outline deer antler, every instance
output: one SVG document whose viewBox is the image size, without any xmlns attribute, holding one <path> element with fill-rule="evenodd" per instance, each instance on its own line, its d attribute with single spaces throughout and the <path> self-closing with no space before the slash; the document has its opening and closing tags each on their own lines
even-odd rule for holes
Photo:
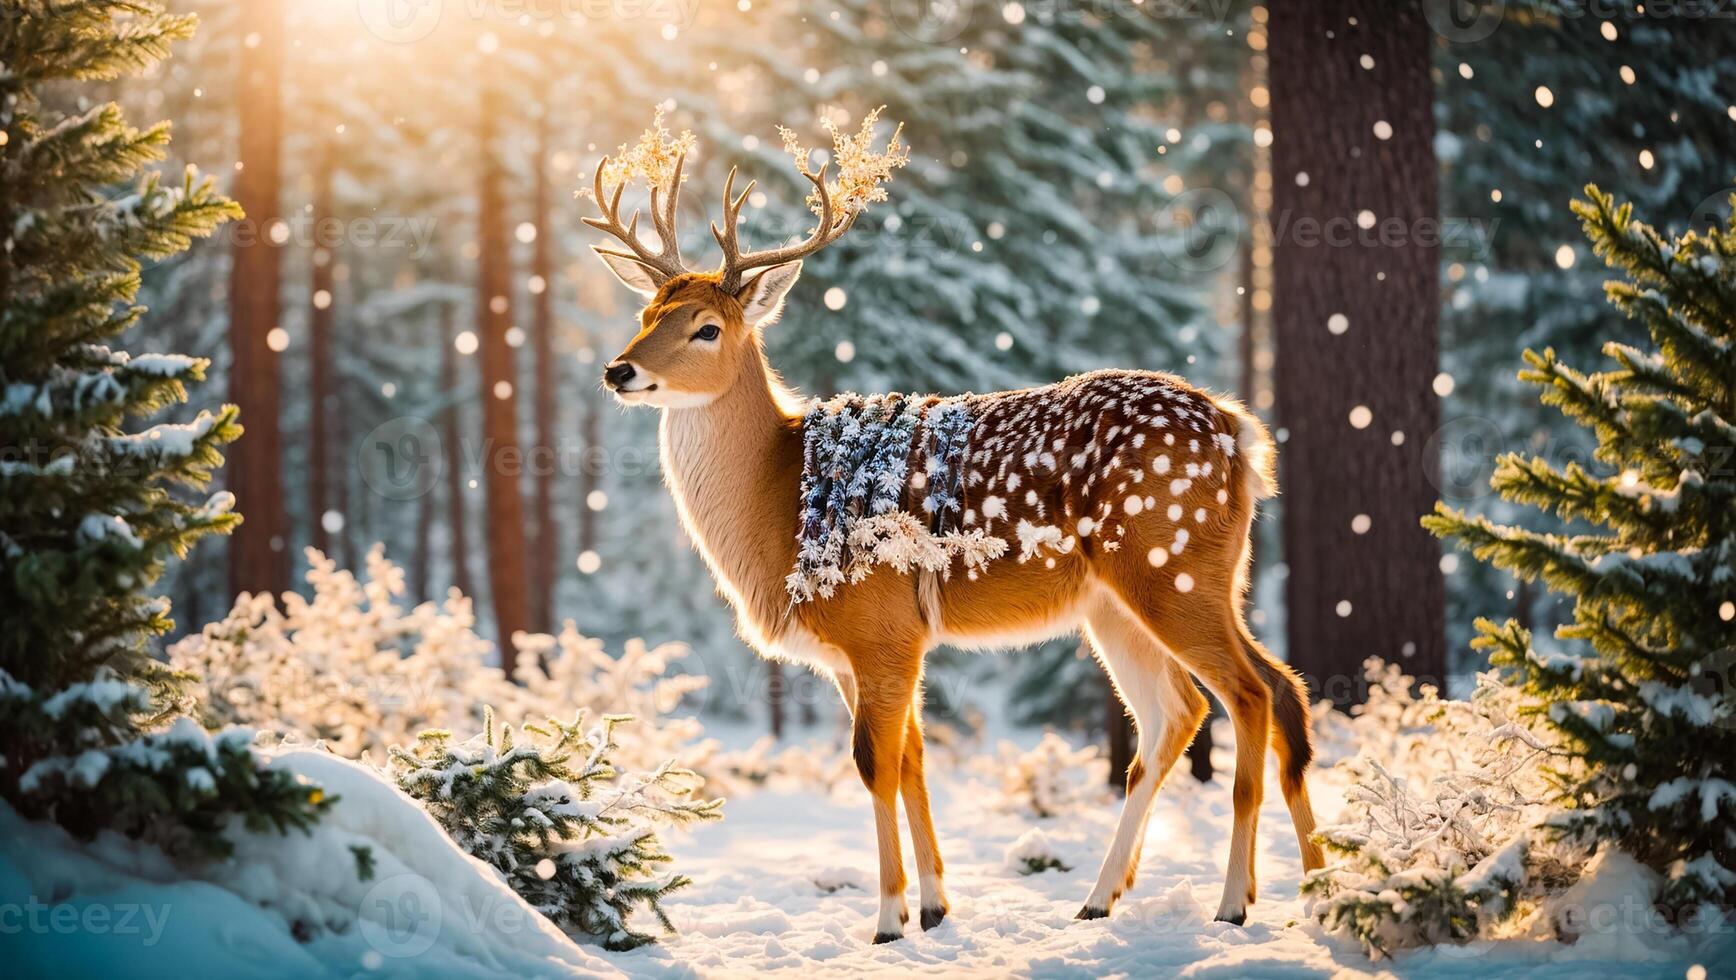
<svg viewBox="0 0 1736 980">
<path fill-rule="evenodd" d="M 615 182 L 612 193 L 605 195 L 604 176 L 612 161 L 605 156 L 595 171 L 593 192 L 603 218 L 584 217 L 583 222 L 615 237 L 628 247 L 632 252 L 596 247 L 599 253 L 635 261 L 648 269 L 660 282 L 688 272 L 681 257 L 676 225 L 677 210 L 685 158 L 683 153 L 678 156 L 667 190 L 652 179 L 650 202 L 653 224 L 660 241 L 660 251 L 653 251 L 640 241 L 636 233 L 639 212 L 636 208 L 624 226 L 619 218 L 620 202 L 631 170 Z"/>
<path fill-rule="evenodd" d="M 815 186 L 820 216 L 819 223 L 806 241 L 788 246 L 744 253 L 740 251 L 737 232 L 740 211 L 755 185 L 751 180 L 740 196 L 731 197 L 737 170 L 732 168 L 727 179 L 724 194 L 723 228 L 713 222 L 712 231 L 724 253 L 720 287 L 731 293 L 740 288 L 743 275 L 750 270 L 782 264 L 814 253 L 834 242 L 850 229 L 858 213 L 837 214 L 825 180 L 826 165 L 822 165 L 817 173 L 802 167 L 801 174 Z"/>
</svg>

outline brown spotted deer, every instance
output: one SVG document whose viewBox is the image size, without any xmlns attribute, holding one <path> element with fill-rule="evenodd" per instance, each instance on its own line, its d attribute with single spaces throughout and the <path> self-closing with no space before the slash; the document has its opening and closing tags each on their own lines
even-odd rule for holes
<svg viewBox="0 0 1736 980">
<path fill-rule="evenodd" d="M 1078 918 L 1101 918 L 1132 885 L 1154 794 L 1209 713 L 1194 677 L 1220 698 L 1233 720 L 1237 750 L 1230 858 L 1218 919 L 1240 924 L 1255 894 L 1254 851 L 1269 730 L 1275 737 L 1281 785 L 1308 870 L 1322 865 L 1304 777 L 1312 755 L 1304 686 L 1251 635 L 1242 613 L 1256 503 L 1274 494 L 1273 443 L 1263 426 L 1236 402 L 1204 392 L 1169 374 L 1105 370 L 1042 387 L 962 398 L 972 419 L 961 482 L 960 530 L 998 543 L 993 560 L 903 570 L 886 565 L 807 601 L 793 601 L 785 581 L 797 559 L 804 460 L 803 406 L 766 360 L 761 335 L 777 318 L 805 258 L 846 234 L 865 203 L 859 181 L 848 200 L 798 158 L 820 220 L 808 239 L 783 247 L 744 252 L 738 240 L 739 214 L 751 188 L 733 196 L 734 171 L 725 186 L 722 224 L 711 226 L 725 258 L 717 271 L 692 271 L 683 264 L 675 230 L 683 147 L 669 146 L 661 173 L 645 169 L 658 245 L 651 248 L 619 217 L 623 180 L 606 181 L 610 160 L 597 169 L 594 192 L 603 216 L 585 220 L 619 239 L 627 249 L 595 249 L 621 282 L 646 298 L 637 335 L 606 368 L 606 385 L 622 403 L 659 408 L 662 469 L 684 525 L 736 613 L 742 637 L 764 656 L 806 665 L 834 679 L 853 718 L 853 758 L 874 802 L 882 896 L 874 942 L 900 939 L 908 916 L 895 805 L 903 794 L 918 869 L 922 928 L 933 928 L 949 911 L 924 775 L 920 693 L 925 652 L 939 644 L 1007 648 L 1082 629 L 1137 724 L 1138 750 L 1126 774 L 1126 800 L 1112 844 Z"/>
</svg>

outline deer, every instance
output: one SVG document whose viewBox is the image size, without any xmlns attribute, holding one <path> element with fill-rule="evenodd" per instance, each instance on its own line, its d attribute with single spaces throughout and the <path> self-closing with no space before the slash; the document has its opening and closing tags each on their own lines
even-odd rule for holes
<svg viewBox="0 0 1736 980">
<path fill-rule="evenodd" d="M 657 244 L 639 239 L 637 210 L 623 223 L 620 212 L 630 150 L 599 162 L 590 191 L 602 216 L 583 219 L 624 247 L 592 246 L 619 282 L 644 299 L 635 336 L 605 368 L 603 384 L 622 405 L 655 408 L 663 476 L 684 528 L 735 615 L 740 637 L 761 656 L 811 668 L 832 679 L 850 715 L 852 757 L 872 801 L 879 862 L 879 906 L 872 942 L 901 940 L 909 918 L 897 807 L 902 796 L 918 873 L 921 928 L 934 930 L 950 911 L 926 782 L 921 694 L 925 653 L 942 643 L 972 649 L 1016 647 L 1081 630 L 1135 722 L 1137 739 L 1116 831 L 1078 919 L 1102 919 L 1133 885 L 1154 795 L 1210 713 L 1195 678 L 1224 705 L 1234 727 L 1236 751 L 1228 869 L 1216 919 L 1241 925 L 1255 896 L 1255 842 L 1269 738 L 1306 870 L 1323 865 L 1305 779 L 1312 755 L 1306 687 L 1251 632 L 1243 615 L 1256 504 L 1276 494 L 1274 441 L 1260 421 L 1238 402 L 1153 371 L 1097 371 L 1041 387 L 968 396 L 961 404 L 970 416 L 954 523 L 1000 556 L 917 567 L 881 565 L 812 597 L 792 596 L 788 578 L 798 556 L 806 405 L 769 363 L 764 344 L 808 258 L 846 235 L 888 171 L 851 174 L 850 146 L 840 140 L 836 184 L 784 132 L 819 222 L 804 239 L 775 248 L 745 249 L 738 235 L 752 184 L 736 195 L 734 168 L 724 183 L 722 221 L 711 226 L 723 263 L 697 272 L 682 257 L 676 225 L 683 167 L 692 143 L 668 143 L 648 130 L 640 145 Z M 908 484 L 920 488 L 926 469 L 918 459 Z"/>
</svg>

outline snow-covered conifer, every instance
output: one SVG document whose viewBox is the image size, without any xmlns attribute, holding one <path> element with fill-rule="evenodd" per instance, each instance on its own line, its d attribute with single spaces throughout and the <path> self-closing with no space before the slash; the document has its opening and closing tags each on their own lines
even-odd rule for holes
<svg viewBox="0 0 1736 980">
<path fill-rule="evenodd" d="M 205 375 L 205 360 L 173 354 L 133 354 L 108 346 L 145 313 L 136 303 L 142 262 L 168 259 L 240 212 L 194 171 L 169 184 L 140 168 L 164 155 L 169 125 L 133 128 L 115 104 L 46 96 L 51 88 L 145 73 L 195 30 L 195 17 L 169 14 L 149 0 L 66 4 L 25 0 L 0 17 L 0 385 L 0 603 L 7 625 L 0 639 L 0 793 L 28 817 L 53 819 L 81 837 L 109 828 L 163 845 L 174 856 L 221 856 L 231 847 L 220 831 L 232 815 L 255 827 L 304 827 L 320 815 L 321 792 L 265 765 L 239 736 L 210 740 L 189 722 L 165 728 L 179 704 L 182 678 L 151 657 L 148 640 L 169 630 L 168 604 L 149 593 L 167 563 L 207 534 L 228 532 L 238 521 L 229 494 L 197 494 L 240 431 L 232 405 L 179 424 L 153 421 Z"/>
<path fill-rule="evenodd" d="M 1593 186 L 1574 207 L 1596 252 L 1624 277 L 1605 284 L 1609 300 L 1650 332 L 1652 350 L 1613 342 L 1603 348 L 1616 367 L 1588 375 L 1560 363 L 1552 351 L 1528 352 L 1522 379 L 1543 388 L 1542 399 L 1597 435 L 1596 466 L 1556 465 L 1511 453 L 1501 459 L 1491 485 L 1508 500 L 1551 512 L 1585 530 L 1572 534 L 1545 534 L 1470 517 L 1443 506 L 1424 523 L 1499 567 L 1574 598 L 1574 621 L 1556 636 L 1590 645 L 1581 656 L 1539 649 L 1517 623 L 1479 622 L 1479 644 L 1524 687 L 1533 712 L 1571 749 L 1573 763 L 1559 767 L 1561 813 L 1551 821 L 1552 830 L 1588 845 L 1613 844 L 1665 875 L 1659 902 L 1674 915 L 1729 902 L 1736 890 L 1736 705 L 1729 693 L 1736 652 L 1736 482 L 1728 461 L 1736 438 L 1736 224 L 1692 230 L 1667 239 Z"/>
<path fill-rule="evenodd" d="M 459 743 L 444 729 L 424 732 L 413 749 L 392 748 L 391 766 L 401 789 L 422 802 L 462 848 L 496 868 L 521 896 L 568 931 L 596 939 L 611 950 L 630 949 L 656 940 L 653 934 L 634 928 L 628 920 L 636 910 L 650 912 L 667 931 L 672 927 L 660 901 L 691 880 L 660 870 L 671 860 L 657 836 L 658 826 L 679 826 L 721 817 L 721 801 L 694 798 L 704 781 L 695 773 L 666 762 L 648 774 L 621 772 L 614 767 L 615 730 L 628 717 L 606 716 L 587 730 L 582 712 L 570 725 L 551 718 L 545 725 L 525 724 L 519 737 L 510 725 L 496 730 L 492 710 L 485 713 L 482 733 Z"/>
</svg>

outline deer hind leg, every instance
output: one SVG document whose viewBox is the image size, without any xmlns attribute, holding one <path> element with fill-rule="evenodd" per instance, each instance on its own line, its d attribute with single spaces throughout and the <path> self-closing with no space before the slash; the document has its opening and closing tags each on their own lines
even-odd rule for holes
<svg viewBox="0 0 1736 980">
<path fill-rule="evenodd" d="M 900 778 L 900 790 L 903 797 L 910 829 L 919 882 L 921 928 L 926 931 L 938 926 L 949 910 L 943 884 L 943 863 L 939 853 L 925 780 L 923 732 L 920 717 L 920 705 L 913 703 L 908 714 Z"/>
<path fill-rule="evenodd" d="M 1164 615 L 1157 616 L 1158 603 L 1143 601 L 1141 595 L 1124 595 L 1130 607 L 1169 650 L 1219 698 L 1232 718 L 1236 738 L 1237 758 L 1232 792 L 1234 814 L 1229 865 L 1217 920 L 1241 924 L 1256 893 L 1254 863 L 1258 814 L 1263 798 L 1264 764 L 1272 718 L 1272 694 L 1243 647 L 1240 638 L 1241 621 L 1230 601 L 1215 601 L 1202 594 L 1189 604 L 1177 604 L 1171 596 L 1164 604 Z"/>
<path fill-rule="evenodd" d="M 1305 781 L 1307 770 L 1313 759 L 1306 688 L 1298 675 L 1286 665 L 1274 659 L 1253 636 L 1244 623 L 1237 622 L 1239 643 L 1272 695 L 1272 741 L 1278 758 L 1280 782 L 1298 839 L 1304 872 L 1319 869 L 1324 863 L 1321 848 L 1311 839 L 1316 825 Z"/>
<path fill-rule="evenodd" d="M 882 677 L 870 682 L 857 676 L 853 730 L 853 754 L 860 776 L 871 795 L 874 809 L 880 869 L 880 908 L 873 942 L 878 944 L 901 939 L 908 912 L 904 896 L 906 880 L 901 854 L 896 804 L 903 771 L 907 725 L 916 686 L 916 672 L 911 670 L 908 677 Z"/>
<path fill-rule="evenodd" d="M 1136 754 L 1127 774 L 1126 797 L 1117 828 L 1094 887 L 1076 918 L 1087 919 L 1106 917 L 1114 904 L 1133 884 L 1156 791 L 1193 738 L 1209 709 L 1188 675 L 1149 631 L 1106 596 L 1088 612 L 1085 631 L 1088 639 L 1109 674 L 1122 701 L 1134 715 L 1138 736 Z"/>
</svg>

